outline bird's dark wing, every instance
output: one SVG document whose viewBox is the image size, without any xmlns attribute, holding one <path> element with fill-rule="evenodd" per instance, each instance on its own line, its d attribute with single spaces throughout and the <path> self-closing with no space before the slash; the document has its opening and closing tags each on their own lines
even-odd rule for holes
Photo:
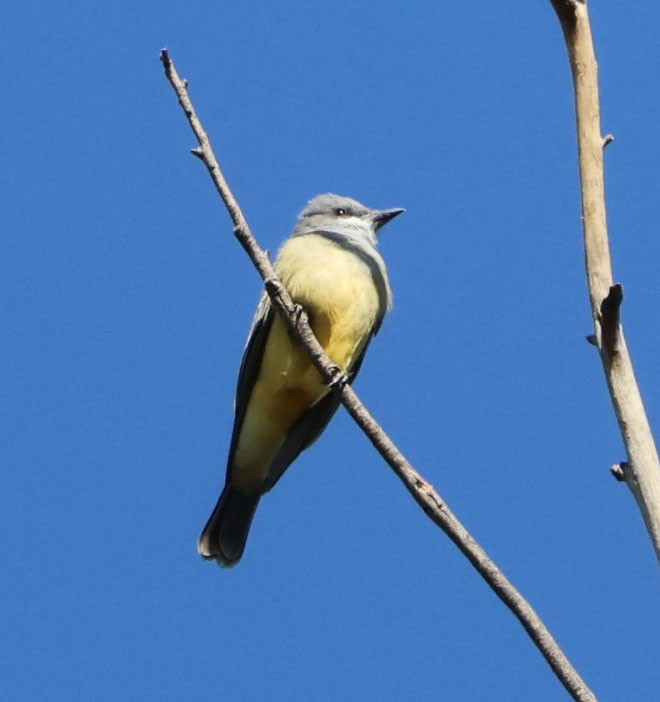
<svg viewBox="0 0 660 702">
<path fill-rule="evenodd" d="M 276 312 L 272 306 L 268 295 L 265 291 L 260 300 L 247 341 L 238 376 L 235 404 L 235 417 L 227 465 L 227 480 L 229 480 L 231 468 L 248 404 L 255 384 L 259 374 L 265 346 Z"/>
</svg>

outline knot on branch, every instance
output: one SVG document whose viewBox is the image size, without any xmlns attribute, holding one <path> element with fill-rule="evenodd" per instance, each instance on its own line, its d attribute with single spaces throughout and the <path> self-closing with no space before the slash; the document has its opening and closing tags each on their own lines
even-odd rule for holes
<svg viewBox="0 0 660 702">
<path fill-rule="evenodd" d="M 283 288 L 283 287 L 279 280 L 271 278 L 266 278 L 264 281 L 264 285 L 269 295 L 279 297 Z"/>
<path fill-rule="evenodd" d="M 601 313 L 602 343 L 604 349 L 611 355 L 616 353 L 618 348 L 620 317 L 620 309 L 623 299 L 623 286 L 620 284 L 611 285 L 608 295 L 603 299 L 600 309 Z"/>
</svg>

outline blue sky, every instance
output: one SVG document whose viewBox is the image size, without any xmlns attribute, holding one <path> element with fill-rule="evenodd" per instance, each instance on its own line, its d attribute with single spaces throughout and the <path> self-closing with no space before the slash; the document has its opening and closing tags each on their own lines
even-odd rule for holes
<svg viewBox="0 0 660 702">
<path fill-rule="evenodd" d="M 221 4 L 17 3 L 3 15 L 0 54 L 3 75 L 1 328 L 3 338 L 2 489 L 0 693 L 3 699 L 38 700 L 561 700 L 567 696 L 521 628 L 442 533 L 431 524 L 343 411 L 261 504 L 242 563 L 230 572 L 200 560 L 195 543 L 224 479 L 236 374 L 260 286 L 203 168 L 188 152 L 195 142 L 162 72 L 157 53 L 166 45 L 183 76 L 260 244 L 274 252 L 308 199 L 321 192 L 338 191 L 380 208 L 402 206 L 408 211 L 383 231 L 381 248 L 389 267 L 396 302 L 365 362 L 355 389 L 386 429 L 536 608 L 589 684 L 603 700 L 654 699 L 660 692 L 660 582 L 656 559 L 629 490 L 609 477 L 609 465 L 625 458 L 597 355 L 583 339 L 591 330 L 582 253 L 572 96 L 563 36 L 549 4 L 342 2 L 262 2 Z M 616 279 L 625 285 L 623 320 L 652 425 L 660 427 L 658 262 L 660 85 L 657 74 L 659 7 L 593 3 L 592 15 L 601 75 L 604 131 L 617 137 L 607 151 L 608 204 Z"/>
</svg>

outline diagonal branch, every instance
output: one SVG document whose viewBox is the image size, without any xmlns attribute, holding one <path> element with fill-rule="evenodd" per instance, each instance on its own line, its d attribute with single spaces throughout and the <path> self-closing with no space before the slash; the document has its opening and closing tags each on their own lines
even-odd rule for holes
<svg viewBox="0 0 660 702">
<path fill-rule="evenodd" d="M 625 480 L 637 501 L 657 555 L 660 560 L 660 466 L 658 455 L 620 323 L 620 308 L 623 298 L 623 286 L 614 283 L 609 244 L 605 199 L 603 149 L 613 138 L 601 136 L 597 66 L 586 0 L 551 0 L 562 26 L 567 45 L 574 85 L 576 110 L 586 269 L 595 334 L 591 338 L 598 347 L 614 409 L 629 460 L 615 466 L 615 476 Z"/>
<path fill-rule="evenodd" d="M 295 338 L 304 345 L 325 381 L 331 385 L 348 411 L 430 519 L 442 529 L 469 560 L 498 596 L 519 620 L 556 675 L 575 700 L 588 701 L 596 699 L 531 606 L 496 565 L 451 511 L 438 492 L 410 464 L 359 399 L 349 384 L 341 382 L 342 374 L 326 355 L 313 334 L 306 317 L 294 303 L 275 273 L 265 252 L 258 246 L 240 209 L 223 175 L 208 138 L 195 111 L 187 91 L 187 82 L 180 78 L 167 52 L 164 48 L 160 56 L 166 73 L 199 143 L 199 148 L 192 150 L 205 164 L 221 197 L 225 204 L 234 223 L 234 233 L 247 252 L 261 275 L 273 303 L 288 325 Z"/>
</svg>

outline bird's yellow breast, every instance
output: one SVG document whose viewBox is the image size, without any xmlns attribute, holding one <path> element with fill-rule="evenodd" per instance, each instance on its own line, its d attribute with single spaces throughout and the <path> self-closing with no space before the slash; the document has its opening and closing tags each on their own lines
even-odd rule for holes
<svg viewBox="0 0 660 702">
<path fill-rule="evenodd" d="M 379 296 L 368 265 L 354 253 L 344 248 L 338 243 L 319 235 L 308 235 L 291 239 L 285 243 L 280 252 L 276 265 L 276 269 L 295 302 L 303 306 L 310 316 L 310 321 L 313 331 L 331 359 L 343 368 L 348 369 L 362 343 L 372 330 L 380 309 Z"/>
<path fill-rule="evenodd" d="M 318 235 L 306 235 L 288 240 L 281 249 L 275 266 L 278 273 L 295 302 L 303 306 L 309 317 L 311 326 L 318 340 L 334 363 L 349 371 L 367 342 L 382 307 L 369 267 L 360 257 L 333 241 Z M 254 386 L 246 412 L 234 460 L 233 484 L 248 493 L 256 491 L 265 478 L 271 461 L 290 429 L 303 413 L 329 391 L 308 358 L 307 353 L 289 334 L 284 322 L 278 316 L 274 319 L 264 350 L 260 372 Z"/>
</svg>

